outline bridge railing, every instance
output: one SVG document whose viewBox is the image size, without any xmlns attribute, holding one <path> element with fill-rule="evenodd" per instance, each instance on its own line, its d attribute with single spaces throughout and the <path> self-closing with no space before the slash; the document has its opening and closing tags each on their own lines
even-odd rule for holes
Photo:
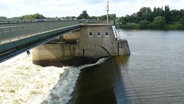
<svg viewBox="0 0 184 104">
<path fill-rule="evenodd" d="M 66 21 L 58 21 L 42 22 L 25 23 L 19 23 L 15 24 L 17 23 L 11 24 L 0 24 L 0 45 L 3 44 L 18 40 L 29 37 L 35 35 L 39 34 L 37 33 L 47 32 L 55 29 L 64 27 L 74 25 L 79 24 L 82 22 L 78 20 L 72 20 L 74 21 L 68 20 L 64 20 Z"/>
</svg>

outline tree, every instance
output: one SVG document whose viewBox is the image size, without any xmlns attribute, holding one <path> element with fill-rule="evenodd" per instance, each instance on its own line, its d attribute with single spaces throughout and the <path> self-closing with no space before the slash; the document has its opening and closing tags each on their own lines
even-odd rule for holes
<svg viewBox="0 0 184 104">
<path fill-rule="evenodd" d="M 115 20 L 116 18 L 116 14 L 109 14 L 109 20 Z"/>
<path fill-rule="evenodd" d="M 107 18 L 107 16 L 105 15 L 103 15 L 98 18 L 102 21 L 105 21 Z"/>
<path fill-rule="evenodd" d="M 162 9 L 164 8 L 161 8 L 157 7 L 159 8 L 154 7 L 153 12 L 153 16 L 155 17 L 160 16 L 164 16 L 164 12 L 166 12 Z"/>
<path fill-rule="evenodd" d="M 8 19 L 6 17 L 2 16 L 0 16 L 0 20 L 3 20 Z"/>
<path fill-rule="evenodd" d="M 123 17 L 119 18 L 118 22 L 122 25 L 122 28 L 131 29 L 136 29 L 133 27 L 137 27 L 136 28 L 138 27 L 134 25 L 137 24 L 138 24 L 141 29 L 174 29 L 184 29 L 184 9 L 178 10 L 170 10 L 169 6 L 167 4 L 164 8 L 162 7 L 154 7 L 153 11 L 150 7 L 142 7 L 138 12 L 134 13 L 131 15 L 127 15 Z"/>
<path fill-rule="evenodd" d="M 119 19 L 118 17 L 118 23 L 120 24 L 124 24 L 125 26 L 126 22 L 126 21 L 124 17 L 120 17 Z"/>
<path fill-rule="evenodd" d="M 41 14 L 38 13 L 34 14 L 26 15 L 19 17 L 24 20 L 37 19 L 45 19 L 47 17 L 45 17 Z"/>
<path fill-rule="evenodd" d="M 90 18 L 86 10 L 82 11 L 83 12 L 79 15 L 78 19 L 89 19 Z"/>
<path fill-rule="evenodd" d="M 151 25 L 154 29 L 164 29 L 165 27 L 166 22 L 165 21 L 165 17 L 159 16 L 158 16 L 154 18 L 154 20 Z"/>
<path fill-rule="evenodd" d="M 172 23 L 180 21 L 180 19 L 184 17 L 184 10 L 183 9 L 181 10 L 172 10 L 171 13 L 171 19 Z"/>
<path fill-rule="evenodd" d="M 116 14 L 109 14 L 108 17 L 109 15 L 109 20 L 115 20 L 116 18 Z M 105 21 L 107 19 L 107 15 L 103 15 L 99 17 L 100 20 Z"/>
<path fill-rule="evenodd" d="M 136 17 L 133 13 L 133 15 L 129 16 L 131 15 L 126 15 L 125 17 L 125 21 L 128 22 L 132 23 L 135 22 L 136 22 Z"/>
<path fill-rule="evenodd" d="M 90 19 L 95 20 L 99 19 L 98 18 L 97 16 L 91 16 Z"/>
<path fill-rule="evenodd" d="M 184 30 L 184 17 L 180 19 L 179 22 L 182 26 Z"/>
<path fill-rule="evenodd" d="M 169 23 L 171 19 L 171 15 L 169 6 L 167 4 L 165 7 L 165 17 L 166 23 Z"/>
<path fill-rule="evenodd" d="M 146 20 L 143 20 L 139 22 L 140 28 L 143 29 L 148 29 L 149 27 L 150 22 Z"/>
<path fill-rule="evenodd" d="M 151 20 L 152 11 L 150 7 L 142 7 L 138 13 L 141 14 L 142 18 L 141 16 L 140 20 L 146 20 L 151 21 L 152 19 Z"/>
<path fill-rule="evenodd" d="M 45 18 L 42 14 L 36 13 L 38 14 L 33 14 L 33 18 L 38 19 L 44 19 Z"/>
<path fill-rule="evenodd" d="M 179 21 L 184 27 L 184 17 L 180 19 Z"/>
</svg>

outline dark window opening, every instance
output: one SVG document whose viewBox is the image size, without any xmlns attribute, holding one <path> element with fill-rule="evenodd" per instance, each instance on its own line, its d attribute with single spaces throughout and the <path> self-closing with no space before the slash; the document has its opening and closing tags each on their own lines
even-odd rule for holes
<svg viewBox="0 0 184 104">
<path fill-rule="evenodd" d="M 100 32 L 97 32 L 96 36 L 97 34 L 97 37 L 101 37 L 101 36 Z"/>
<path fill-rule="evenodd" d="M 105 32 L 105 36 L 108 37 L 109 37 L 109 32 Z"/>
<path fill-rule="evenodd" d="M 92 37 L 94 35 L 92 34 L 94 33 L 90 32 L 88 33 L 89 37 Z"/>
</svg>

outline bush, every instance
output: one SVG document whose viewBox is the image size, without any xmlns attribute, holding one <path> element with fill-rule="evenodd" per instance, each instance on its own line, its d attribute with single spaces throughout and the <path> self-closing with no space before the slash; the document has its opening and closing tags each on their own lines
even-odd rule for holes
<svg viewBox="0 0 184 104">
<path fill-rule="evenodd" d="M 175 23 L 167 25 L 166 28 L 168 30 L 184 30 L 184 26 L 180 23 L 179 22 L 175 22 Z"/>
<path fill-rule="evenodd" d="M 140 29 L 140 25 L 135 23 L 128 23 L 124 25 L 122 24 L 121 23 L 120 28 L 125 29 L 136 29 L 136 30 Z"/>
</svg>

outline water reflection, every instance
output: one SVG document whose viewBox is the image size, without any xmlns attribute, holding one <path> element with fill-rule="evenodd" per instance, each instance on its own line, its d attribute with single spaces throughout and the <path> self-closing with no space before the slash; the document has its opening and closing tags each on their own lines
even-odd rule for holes
<svg viewBox="0 0 184 104">
<path fill-rule="evenodd" d="M 120 71 L 121 66 L 126 65 L 127 65 L 128 60 L 128 56 L 120 56 L 118 57 L 113 57 L 109 59 L 104 63 L 100 65 L 84 69 L 81 71 L 80 76 L 77 82 L 77 84 L 75 90 L 73 94 L 73 97 L 69 104 L 130 104 L 130 101 L 128 97 L 128 94 L 125 89 L 125 85 L 122 77 Z"/>
<path fill-rule="evenodd" d="M 114 90 L 116 97 L 117 104 L 131 104 L 131 101 L 129 97 L 128 93 L 126 89 L 127 89 L 126 86 L 125 80 L 121 73 L 121 70 L 127 71 L 127 65 L 129 64 L 127 64 L 129 60 L 128 61 L 129 57 L 130 56 L 118 56 L 113 58 L 116 58 L 112 61 L 115 62 L 117 64 L 116 67 L 115 66 L 113 70 L 117 71 L 116 72 L 116 77 L 114 77 L 115 79 L 113 83 L 114 83 Z"/>
</svg>

